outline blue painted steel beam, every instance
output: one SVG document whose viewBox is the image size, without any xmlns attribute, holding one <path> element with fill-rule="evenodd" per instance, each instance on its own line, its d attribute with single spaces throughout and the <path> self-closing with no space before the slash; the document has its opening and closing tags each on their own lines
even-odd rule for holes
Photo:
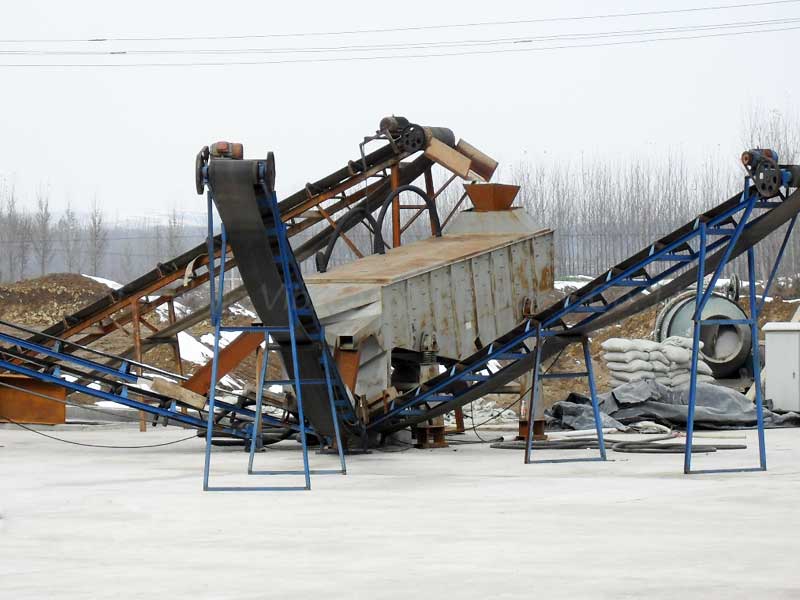
<svg viewBox="0 0 800 600">
<path fill-rule="evenodd" d="M 700 251 L 694 253 L 694 258 L 703 264 L 708 253 L 726 245 L 725 258 L 729 257 L 733 246 L 746 225 L 754 203 L 748 194 L 743 194 L 740 202 L 707 221 L 696 220 L 695 228 L 639 262 L 616 274 L 609 270 L 607 280 L 585 295 L 575 299 L 573 294 L 565 300 L 561 309 L 549 317 L 540 325 L 542 336 L 565 334 L 565 331 L 547 331 L 554 327 L 562 327 L 564 318 L 601 299 L 603 292 L 618 285 L 633 285 L 631 278 L 639 275 L 645 267 L 688 246 L 691 241 L 701 238 Z M 413 397 L 401 396 L 390 411 L 370 423 L 370 427 L 376 427 L 398 416 L 407 405 L 415 405 L 461 381 L 468 383 L 467 378 L 485 366 L 489 361 L 506 359 L 515 360 L 527 358 L 528 354 L 515 353 L 514 350 L 534 335 L 534 329 L 527 323 L 523 332 L 498 348 L 493 344 L 489 346 L 487 352 L 460 373 L 454 373 L 422 392 L 418 387 Z M 637 294 L 684 268 L 686 263 L 681 261 L 644 281 L 637 281 L 634 289 L 606 305 L 605 310 L 593 311 L 589 316 L 572 327 L 580 327 L 589 323 L 604 313 L 629 300 Z M 745 210 L 745 212 L 733 234 L 726 234 L 709 243 L 705 234 L 708 227 L 714 227 L 727 222 L 735 215 Z"/>
<path fill-rule="evenodd" d="M 86 368 L 122 379 L 128 382 L 134 383 L 138 380 L 138 376 L 133 374 L 122 372 L 118 370 L 96 362 L 69 354 L 64 353 L 49 347 L 19 339 L 10 335 L 0 333 L 0 340 L 19 347 L 66 362 L 82 366 Z"/>
<path fill-rule="evenodd" d="M 70 382 L 50 374 L 32 370 L 5 360 L 0 360 L 0 367 L 31 378 L 56 385 L 72 391 L 82 393 L 103 400 L 114 402 L 124 406 L 187 424 L 200 429 L 207 429 L 208 425 L 207 421 L 176 411 L 165 409 L 131 399 L 124 395 L 119 395 Z M 248 436 L 247 431 L 214 424 L 213 429 L 220 433 L 224 433 L 245 440 Z"/>
</svg>

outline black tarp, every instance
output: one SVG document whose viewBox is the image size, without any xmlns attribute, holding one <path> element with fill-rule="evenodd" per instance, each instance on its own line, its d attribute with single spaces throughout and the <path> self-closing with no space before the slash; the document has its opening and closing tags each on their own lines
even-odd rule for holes
<svg viewBox="0 0 800 600">
<path fill-rule="evenodd" d="M 674 428 L 685 428 L 688 414 L 689 386 L 670 388 L 651 380 L 623 384 L 610 392 L 598 396 L 604 427 L 614 427 L 625 430 L 628 425 L 641 421 L 651 421 Z M 755 405 L 746 396 L 732 389 L 710 383 L 698 383 L 697 388 L 694 422 L 697 429 L 725 429 L 748 428 L 756 426 L 757 421 Z M 567 399 L 552 406 L 546 413 L 548 425 L 574 429 L 594 429 L 594 421 L 590 399 L 580 394 L 571 393 Z M 780 413 L 773 411 L 767 400 L 764 410 L 764 422 L 767 427 L 800 427 L 800 414 L 794 412 Z"/>
</svg>

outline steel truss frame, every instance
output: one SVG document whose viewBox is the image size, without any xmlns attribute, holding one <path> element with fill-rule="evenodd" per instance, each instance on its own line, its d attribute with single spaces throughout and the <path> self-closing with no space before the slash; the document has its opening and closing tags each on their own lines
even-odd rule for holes
<svg viewBox="0 0 800 600">
<path fill-rule="evenodd" d="M 713 215 L 705 214 L 695 219 L 688 228 L 668 242 L 655 242 L 646 249 L 645 256 L 626 267 L 609 269 L 599 284 L 593 282 L 565 298 L 552 309 L 525 320 L 513 331 L 485 347 L 465 361 L 454 364 L 447 372 L 394 399 L 386 412 L 369 423 L 368 430 L 384 431 L 409 418 L 421 418 L 432 413 L 439 414 L 443 408 L 458 406 L 460 397 L 468 397 L 477 386 L 521 361 L 539 360 L 532 352 L 540 353 L 544 338 L 560 338 L 562 342 L 571 343 L 581 340 L 576 334 L 601 316 L 622 305 L 648 289 L 670 279 L 696 261 L 699 265 L 697 281 L 701 291 L 706 259 L 719 250 L 724 256 L 715 272 L 711 289 L 731 255 L 736 242 L 761 217 L 751 218 L 756 210 L 768 211 L 781 206 L 781 201 L 761 199 L 750 185 L 750 177 L 745 179 L 745 190 L 738 201 L 731 201 Z M 695 342 L 692 369 L 690 419 L 687 430 L 686 473 L 690 472 L 691 437 L 696 396 L 696 379 L 699 326 L 694 333 Z M 763 404 L 759 388 L 757 396 L 757 411 L 761 465 L 758 470 L 766 469 L 763 435 Z M 779 254 L 770 274 L 762 302 L 775 275 L 796 219 L 796 214 L 791 220 Z M 758 307 L 743 323 L 751 326 L 753 332 L 754 354 L 758 354 L 757 317 Z M 754 251 L 751 246 L 748 250 L 749 277 L 754 281 Z M 491 361 L 506 361 L 500 371 L 493 373 L 488 366 Z M 602 294 L 613 289 L 623 292 L 612 301 Z M 587 375 L 591 373 L 590 359 L 585 349 Z M 755 307 L 755 287 L 751 283 L 751 303 Z M 760 376 L 760 366 L 756 364 L 756 382 Z M 567 318 L 578 319 L 573 324 L 567 324 Z M 536 343 L 533 350 L 527 347 L 534 339 Z M 526 450 L 526 462 L 530 454 Z"/>
<path fill-rule="evenodd" d="M 170 377 L 175 375 L 151 366 L 121 357 L 115 357 L 123 363 L 117 368 L 63 351 L 63 346 L 75 346 L 75 344 L 49 336 L 55 343 L 54 347 L 43 346 L 8 334 L 0 334 L 0 340 L 21 350 L 0 349 L 0 354 L 11 356 L 11 360 L 0 358 L 0 368 L 35 379 L 60 386 L 70 391 L 84 394 L 102 400 L 111 401 L 162 418 L 205 430 L 209 428 L 209 420 L 180 411 L 181 402 L 135 386 L 141 376 L 132 372 L 135 368 Z M 226 414 L 256 419 L 256 412 L 228 402 L 217 401 L 217 406 Z M 212 423 L 211 427 L 216 432 L 240 439 L 249 439 L 249 433 L 241 428 Z M 295 427 L 268 415 L 261 415 L 262 424 L 278 427 Z M 85 380 L 95 380 L 110 387 L 110 392 L 80 382 Z M 130 394 L 145 396 L 159 402 L 158 406 L 132 398 Z M 28 351 L 50 358 L 52 362 L 25 356 L 22 351 Z M 107 358 L 114 356 L 87 348 L 82 350 Z M 24 361 L 43 369 L 38 370 L 25 366 Z M 89 369 L 90 374 L 78 370 L 74 367 Z M 76 377 L 75 381 L 66 380 L 65 376 Z"/>
<path fill-rule="evenodd" d="M 731 251 L 741 235 L 754 209 L 770 203 L 762 202 L 750 184 L 751 180 L 749 176 L 745 178 L 741 204 L 742 216 L 734 228 L 724 228 L 718 223 L 699 223 L 699 265 L 692 332 L 693 340 L 690 387 L 684 460 L 684 473 L 689 474 L 767 471 L 765 436 L 763 414 L 763 395 L 761 387 L 761 372 L 758 327 L 758 319 L 797 220 L 797 214 L 792 218 L 788 225 L 781 245 L 762 293 L 761 303 L 756 302 L 755 250 L 752 246 L 747 249 L 749 308 L 749 317 L 745 319 L 703 319 L 702 314 L 719 278 L 728 264 Z M 697 400 L 697 369 L 700 351 L 700 337 L 702 325 L 746 325 L 750 327 L 752 348 L 751 353 L 754 382 L 759 455 L 759 465 L 755 467 L 745 467 L 692 470 L 692 459 L 694 422 Z M 704 290 L 706 245 L 709 236 L 719 236 L 727 238 L 727 247 L 708 284 Z"/>
</svg>

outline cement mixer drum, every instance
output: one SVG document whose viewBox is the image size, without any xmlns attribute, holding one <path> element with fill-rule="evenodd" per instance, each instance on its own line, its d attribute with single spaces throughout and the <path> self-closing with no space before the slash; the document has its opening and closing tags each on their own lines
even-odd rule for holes
<svg viewBox="0 0 800 600">
<path fill-rule="evenodd" d="M 750 354 L 752 337 L 750 328 L 746 325 L 708 324 L 701 327 L 700 339 L 703 343 L 702 355 L 712 370 L 715 378 L 736 376 Z M 692 337 L 693 317 L 696 293 L 690 291 L 679 295 L 667 303 L 656 319 L 655 334 L 656 341 L 662 341 L 671 336 Z M 747 315 L 737 303 L 721 294 L 713 293 L 706 305 L 702 315 L 702 319 L 746 319 Z"/>
</svg>

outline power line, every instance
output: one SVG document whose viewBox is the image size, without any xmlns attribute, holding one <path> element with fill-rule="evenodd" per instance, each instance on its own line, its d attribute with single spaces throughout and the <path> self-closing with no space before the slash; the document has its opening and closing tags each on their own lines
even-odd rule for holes
<svg viewBox="0 0 800 600">
<path fill-rule="evenodd" d="M 160 67 L 200 67 L 229 66 L 250 66 L 280 64 L 324 63 L 341 62 L 360 62 L 378 60 L 388 60 L 470 56 L 551 51 L 561 50 L 649 44 L 657 42 L 666 42 L 715 38 L 763 33 L 773 33 L 797 30 L 800 26 L 758 29 L 686 36 L 663 37 L 637 40 L 630 40 L 581 44 L 572 44 L 531 48 L 518 48 L 437 53 L 411 54 L 380 56 L 366 56 L 296 59 L 289 59 L 254 61 L 214 61 L 210 62 L 152 63 L 10 63 L 0 64 L 0 68 L 127 68 Z"/>
<path fill-rule="evenodd" d="M 45 433 L 18 422 L 4 415 L 0 414 L 0 418 L 4 419 L 9 422 L 18 427 L 49 439 L 72 445 L 86 447 L 112 449 L 140 449 L 161 447 L 179 443 L 193 439 L 197 439 L 196 435 L 189 436 L 168 442 L 154 444 L 138 445 L 109 445 L 85 443 L 68 440 Z"/>
<path fill-rule="evenodd" d="M 767 1 L 685 8 L 586 15 L 503 20 L 461 23 L 350 30 L 259 34 L 227 35 L 187 35 L 118 37 L 108 36 L 101 36 L 90 38 L 55 38 L 1 39 L 0 43 L 84 43 L 162 41 L 195 41 L 234 40 L 303 37 L 316 37 L 380 33 L 459 29 L 477 27 L 500 26 L 562 22 L 587 21 L 599 19 L 608 19 L 695 13 L 748 8 L 776 5 L 796 4 L 799 0 L 772 0 Z"/>
<path fill-rule="evenodd" d="M 77 442 L 50 435 L 40 431 L 0 414 L 0 419 L 3 419 L 23 429 L 50 439 L 64 443 L 86 447 L 120 449 L 136 449 L 161 447 L 175 444 L 192 439 L 197 439 L 196 435 L 167 442 L 154 444 L 125 446 L 93 444 Z M 69 406 L 79 407 L 88 410 L 92 410 L 99 413 L 111 415 L 118 419 L 139 423 L 139 417 L 132 417 L 122 414 L 112 413 L 93 406 L 84 405 L 59 399 L 44 393 L 38 392 L 3 382 L 0 382 L 0 386 L 12 389 L 42 398 L 43 399 Z"/>
<path fill-rule="evenodd" d="M 251 54 L 289 54 L 372 51 L 468 47 L 528 43 L 543 41 L 582 40 L 651 35 L 665 33 L 680 33 L 773 25 L 785 25 L 800 21 L 800 18 L 783 18 L 779 19 L 742 21 L 705 24 L 578 33 L 567 33 L 544 35 L 532 35 L 500 38 L 394 43 L 386 44 L 345 45 L 313 47 L 239 48 L 149 49 L 117 50 L 0 50 L 0 56 L 114 56 L 163 55 L 228 55 Z"/>
</svg>

